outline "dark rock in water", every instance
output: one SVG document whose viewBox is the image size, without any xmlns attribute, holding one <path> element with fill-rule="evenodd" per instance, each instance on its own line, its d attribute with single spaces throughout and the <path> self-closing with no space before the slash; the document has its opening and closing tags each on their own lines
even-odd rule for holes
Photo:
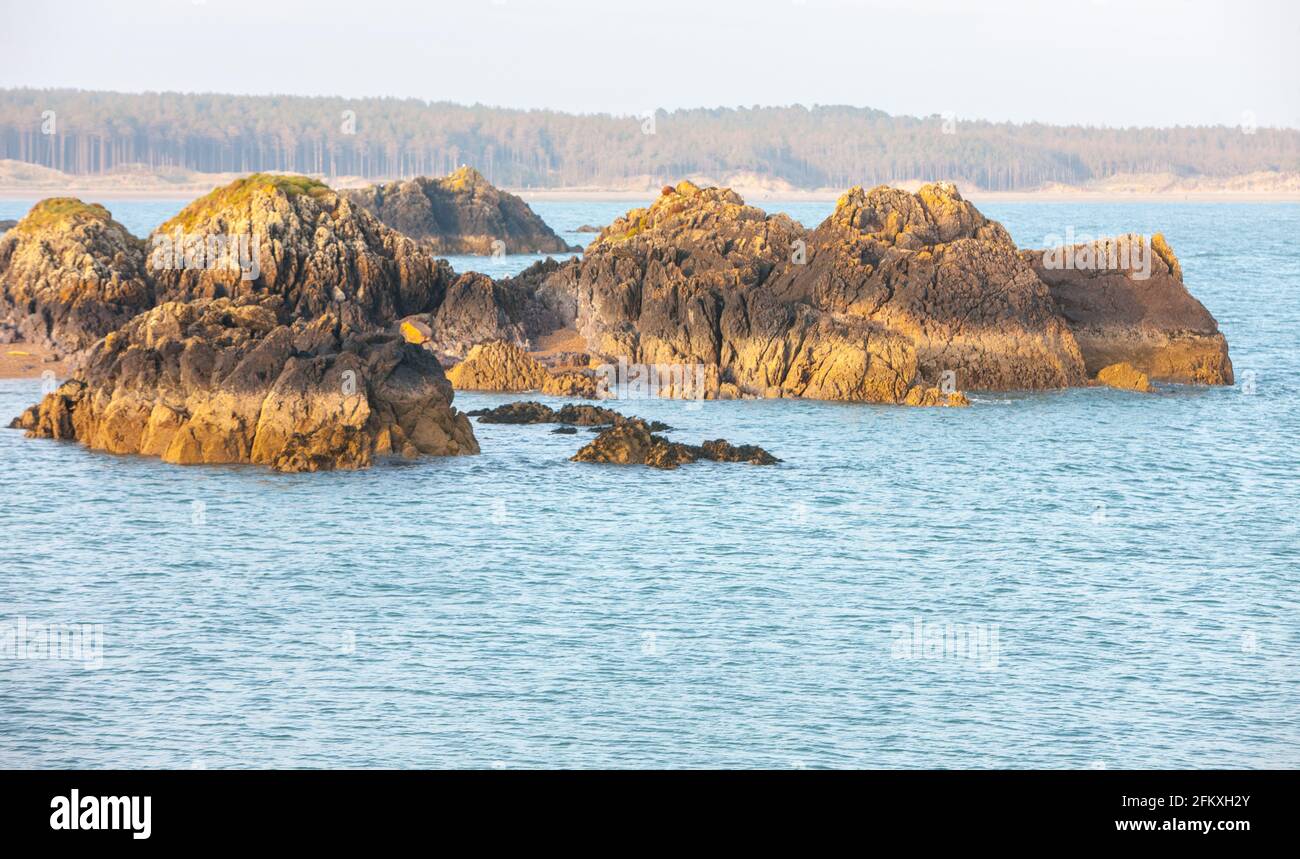
<svg viewBox="0 0 1300 859">
<path fill-rule="evenodd" d="M 421 177 L 342 192 L 351 200 L 371 212 L 388 226 L 418 241 L 435 254 L 558 253 L 582 250 L 566 243 L 538 217 L 522 199 L 494 187 L 473 168 L 462 167 L 448 176 L 440 178 Z"/>
<path fill-rule="evenodd" d="M 588 224 L 585 224 L 578 227 L 574 232 L 583 233 L 598 233 L 603 229 L 600 227 Z"/>
<path fill-rule="evenodd" d="M 38 203 L 0 239 L 0 324 L 23 340 L 45 346 L 78 362 L 81 353 L 102 337 L 138 313 L 154 306 L 154 290 L 145 268 L 146 244 L 129 233 L 104 207 L 71 198 L 49 198 Z"/>
<path fill-rule="evenodd" d="M 18 221 L 10 219 L 0 220 L 0 235 L 17 226 Z M 593 231 L 599 231 L 594 229 L 593 229 Z"/>
<path fill-rule="evenodd" d="M 554 434 L 576 434 L 577 430 L 576 427 L 570 426 L 560 426 L 550 431 Z"/>
<path fill-rule="evenodd" d="M 77 440 L 90 447 L 111 452 L 153 455 L 173 463 L 259 463 L 284 472 L 367 467 L 376 456 L 472 454 L 479 450 L 468 420 L 451 407 L 453 392 L 433 355 L 387 332 L 350 333 L 334 314 L 280 324 L 282 297 L 266 296 L 261 301 L 220 299 L 166 303 L 144 313 L 99 341 L 90 352 L 82 374 L 27 410 L 12 425 L 27 430 L 29 436 Z"/>
<path fill-rule="evenodd" d="M 573 426 L 605 427 L 633 423 L 643 425 L 654 431 L 667 431 L 672 428 L 658 421 L 648 423 L 639 418 L 625 416 L 615 411 L 597 406 L 568 404 L 556 410 L 534 400 L 509 403 L 492 409 L 483 409 L 467 412 L 469 416 L 476 417 L 480 423 L 511 424 L 525 424 L 558 423 Z"/>
<path fill-rule="evenodd" d="M 759 447 L 752 445 L 735 446 L 724 440 L 707 441 L 698 446 L 677 443 L 651 433 L 644 423 L 629 423 L 605 430 L 580 450 L 571 460 L 577 462 L 620 464 L 642 464 L 658 468 L 671 469 L 683 464 L 693 463 L 703 459 L 721 462 L 743 462 L 759 465 L 770 465 L 781 461 Z"/>
<path fill-rule="evenodd" d="M 1021 252 L 1047 286 L 1079 345 L 1089 376 L 1097 376 L 1108 366 L 1124 364 L 1156 381 L 1226 385 L 1235 381 L 1227 344 L 1213 316 L 1185 289 L 1180 263 L 1159 232 L 1148 240 L 1138 235 L 1126 235 L 1073 246 Z M 1125 384 L 1143 388 L 1138 381 Z"/>
</svg>

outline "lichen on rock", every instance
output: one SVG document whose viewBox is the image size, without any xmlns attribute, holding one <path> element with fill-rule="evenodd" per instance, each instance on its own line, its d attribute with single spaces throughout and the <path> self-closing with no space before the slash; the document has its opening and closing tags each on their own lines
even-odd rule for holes
<svg viewBox="0 0 1300 859">
<path fill-rule="evenodd" d="M 11 328 L 17 338 L 51 348 L 58 354 L 72 357 L 74 365 L 94 342 L 155 302 L 153 285 L 145 270 L 145 243 L 130 234 L 104 207 L 71 198 L 50 198 L 37 203 L 0 241 L 0 324 Z"/>
</svg>

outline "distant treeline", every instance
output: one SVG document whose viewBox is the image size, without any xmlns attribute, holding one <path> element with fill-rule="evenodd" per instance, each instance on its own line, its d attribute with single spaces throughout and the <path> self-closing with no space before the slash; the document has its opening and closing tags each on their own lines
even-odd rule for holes
<svg viewBox="0 0 1300 859">
<path fill-rule="evenodd" d="M 383 98 L 362 99 L 162 93 L 130 94 L 68 90 L 0 90 L 0 156 L 80 174 L 101 173 L 126 164 L 214 172 L 283 171 L 378 178 L 447 174 L 463 163 L 477 167 L 492 183 L 510 187 L 618 186 L 627 179 L 649 175 L 668 182 L 693 173 L 723 178 L 735 173 L 751 173 L 811 189 L 923 179 L 956 179 L 990 190 L 1028 189 L 1050 182 L 1077 184 L 1122 173 L 1164 173 L 1223 177 L 1263 170 L 1300 171 L 1300 130 L 1260 128 L 1249 134 L 1242 127 L 1102 128 L 892 116 L 872 109 L 832 106 L 678 110 L 645 117 L 571 114 Z"/>
</svg>

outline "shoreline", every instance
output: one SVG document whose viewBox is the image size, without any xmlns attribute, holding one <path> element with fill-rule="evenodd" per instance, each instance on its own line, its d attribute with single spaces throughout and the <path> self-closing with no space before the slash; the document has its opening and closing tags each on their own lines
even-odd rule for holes
<svg viewBox="0 0 1300 859">
<path fill-rule="evenodd" d="M 1300 203 L 1300 191 L 1200 191 L 1130 192 L 1071 190 L 988 192 L 976 190 L 967 191 L 959 187 L 963 197 L 974 203 L 1007 203 L 1024 202 L 1071 203 Z M 168 200 L 186 201 L 196 199 L 219 185 L 203 188 L 156 188 L 144 187 L 100 189 L 88 187 L 30 188 L 0 187 L 0 201 L 37 201 L 52 197 L 70 196 L 91 202 L 105 200 L 146 202 Z M 659 195 L 657 191 L 636 191 L 617 189 L 506 189 L 509 193 L 517 195 L 527 202 L 649 202 Z M 733 190 L 750 203 L 781 202 L 834 203 L 844 190 L 781 191 L 733 186 Z"/>
</svg>

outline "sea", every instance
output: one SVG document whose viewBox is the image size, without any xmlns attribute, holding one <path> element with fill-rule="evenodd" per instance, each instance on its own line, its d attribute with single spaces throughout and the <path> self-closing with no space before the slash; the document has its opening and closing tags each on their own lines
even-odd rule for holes
<svg viewBox="0 0 1300 859">
<path fill-rule="evenodd" d="M 1247 768 L 1300 766 L 1300 216 L 1295 203 L 999 203 L 980 206 L 1025 246 L 1043 246 L 1057 237 L 1163 232 L 1182 262 L 1187 287 L 1213 312 L 1229 342 L 1238 384 L 1227 388 L 1160 386 L 1153 395 L 1098 389 L 975 395 L 969 409 L 929 409 L 790 400 L 687 402 L 649 399 L 613 404 L 626 413 L 668 422 L 674 440 L 758 443 L 783 461 L 774 467 L 703 463 L 668 471 L 569 462 L 590 434 L 553 435 L 551 426 L 474 425 L 483 454 L 380 465 L 367 471 L 284 475 L 256 467 L 185 467 L 0 432 L 0 767 L 173 768 Z M 533 208 L 571 243 L 587 244 L 582 224 L 605 225 L 633 203 L 535 202 Z M 108 201 L 112 214 L 140 236 L 182 208 L 181 201 Z M 41 379 L 0 380 L 0 417 L 7 420 L 40 397 Z M 453 257 L 455 268 L 508 276 L 536 257 Z M 761 203 L 815 226 L 833 203 Z M 490 406 L 532 396 L 457 393 L 459 408 Z M 34 201 L 0 201 L 0 218 L 19 218 Z"/>
</svg>

